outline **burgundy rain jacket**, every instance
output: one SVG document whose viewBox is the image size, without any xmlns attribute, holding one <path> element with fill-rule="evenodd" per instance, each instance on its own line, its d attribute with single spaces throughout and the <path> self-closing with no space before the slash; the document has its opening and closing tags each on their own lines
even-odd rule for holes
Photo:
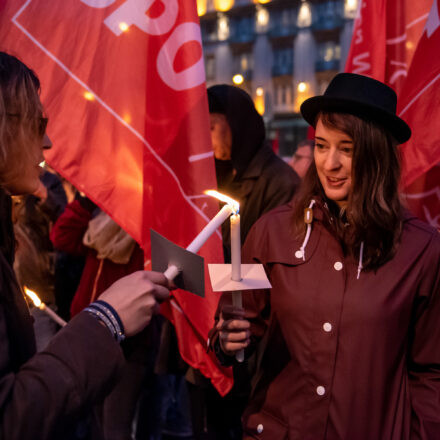
<svg viewBox="0 0 440 440">
<path fill-rule="evenodd" d="M 345 257 L 339 243 L 323 221 L 329 212 L 318 204 L 314 208 L 314 217 L 311 235 L 305 247 L 304 259 L 299 251 L 304 242 L 293 239 L 291 232 L 292 205 L 281 206 L 260 219 L 251 230 L 245 243 L 243 262 L 263 263 L 272 284 L 272 290 L 243 293 L 244 308 L 252 327 L 252 346 L 259 345 L 259 364 L 254 391 L 243 418 L 245 439 L 290 440 L 440 440 L 440 236 L 437 231 L 413 217 L 407 216 L 396 255 L 376 271 L 361 271 L 358 279 L 359 257 Z"/>
</svg>

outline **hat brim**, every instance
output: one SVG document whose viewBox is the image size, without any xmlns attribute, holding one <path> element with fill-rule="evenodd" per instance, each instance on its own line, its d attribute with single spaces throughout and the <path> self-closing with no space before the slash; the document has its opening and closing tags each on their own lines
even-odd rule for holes
<svg viewBox="0 0 440 440">
<path fill-rule="evenodd" d="M 394 114 L 377 107 L 364 104 L 354 100 L 337 98 L 326 96 L 315 96 L 304 101 L 301 106 L 300 110 L 303 117 L 310 125 L 314 126 L 317 116 L 320 111 L 324 111 L 342 113 L 348 113 L 367 120 L 373 121 L 381 125 L 390 132 L 399 143 L 403 143 L 409 140 L 411 136 L 411 129 L 403 120 Z"/>
</svg>

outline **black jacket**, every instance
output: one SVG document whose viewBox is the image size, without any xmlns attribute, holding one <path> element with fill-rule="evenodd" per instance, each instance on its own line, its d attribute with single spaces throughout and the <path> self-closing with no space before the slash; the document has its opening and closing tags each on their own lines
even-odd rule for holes
<svg viewBox="0 0 440 440">
<path fill-rule="evenodd" d="M 101 400 L 111 389 L 119 378 L 124 362 L 121 350 L 109 331 L 87 312 L 82 312 L 57 334 L 45 350 L 35 355 L 35 342 L 31 318 L 12 269 L 13 251 L 14 242 L 10 217 L 10 198 L 0 188 L 0 439 L 15 440 L 57 440 L 70 438 L 69 433 L 74 427 L 78 419 L 84 416 L 94 403 Z"/>
</svg>

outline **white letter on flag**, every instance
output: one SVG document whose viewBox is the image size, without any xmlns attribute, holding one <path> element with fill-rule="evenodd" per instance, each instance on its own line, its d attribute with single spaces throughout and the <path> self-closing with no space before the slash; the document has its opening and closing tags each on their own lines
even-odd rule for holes
<svg viewBox="0 0 440 440">
<path fill-rule="evenodd" d="M 126 23 L 128 26 L 135 25 L 141 30 L 151 35 L 161 35 L 169 32 L 174 25 L 178 15 L 178 8 L 177 0 L 168 0 L 163 3 L 164 9 L 161 15 L 155 18 L 151 18 L 145 14 L 156 0 L 126 0 L 115 12 L 105 19 L 104 23 L 118 36 L 123 32 L 120 27 L 120 23 Z"/>
<path fill-rule="evenodd" d="M 91 7 L 96 8 L 105 8 L 113 4 L 116 0 L 82 0 L 80 1 Z"/>
<path fill-rule="evenodd" d="M 201 45 L 200 27 L 195 23 L 189 22 L 178 25 L 172 34 L 164 44 L 159 52 L 157 60 L 157 69 L 161 78 L 168 86 L 177 91 L 186 90 L 197 86 L 203 83 L 205 79 L 204 65 L 202 56 L 194 65 L 178 73 L 174 71 L 173 63 L 178 51 L 184 44 L 192 41 L 196 41 Z"/>
</svg>

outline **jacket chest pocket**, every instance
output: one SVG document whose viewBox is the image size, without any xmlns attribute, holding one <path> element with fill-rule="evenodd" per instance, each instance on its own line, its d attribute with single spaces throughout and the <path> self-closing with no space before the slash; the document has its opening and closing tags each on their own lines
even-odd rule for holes
<svg viewBox="0 0 440 440">
<path fill-rule="evenodd" d="M 267 440 L 288 440 L 288 427 L 283 421 L 265 411 L 262 411 L 251 415 L 244 421 L 244 440 L 252 439 Z"/>
</svg>

